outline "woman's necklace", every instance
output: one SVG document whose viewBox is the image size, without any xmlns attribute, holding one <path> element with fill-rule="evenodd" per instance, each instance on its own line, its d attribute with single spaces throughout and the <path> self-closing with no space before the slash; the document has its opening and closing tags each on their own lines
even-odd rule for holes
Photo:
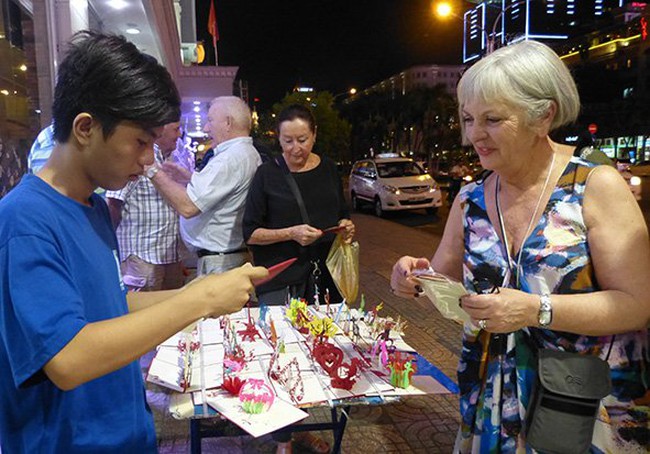
<svg viewBox="0 0 650 454">
<path fill-rule="evenodd" d="M 510 249 L 505 228 L 505 225 L 500 206 L 500 179 L 498 175 L 496 180 L 495 193 L 496 207 L 500 225 L 503 240 L 508 261 L 508 267 L 510 271 L 510 275 L 512 275 L 513 264 L 516 272 L 516 285 L 519 289 L 519 268 L 523 250 L 524 243 L 534 227 L 534 222 L 542 200 L 545 193 L 552 174 L 557 153 L 553 152 L 551 164 L 542 189 L 533 212 L 527 228 L 520 245 L 517 260 L 514 264 L 510 254 Z"/>
</svg>

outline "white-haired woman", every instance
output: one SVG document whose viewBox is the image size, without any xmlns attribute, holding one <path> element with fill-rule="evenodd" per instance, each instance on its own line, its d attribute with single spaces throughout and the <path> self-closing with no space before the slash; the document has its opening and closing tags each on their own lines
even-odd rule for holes
<svg viewBox="0 0 650 454">
<path fill-rule="evenodd" d="M 459 370 L 461 425 L 456 446 L 456 452 L 514 452 L 526 449 L 525 421 L 534 375 L 534 358 L 538 349 L 544 348 L 598 355 L 610 363 L 613 391 L 603 402 L 591 444 L 593 452 L 646 452 L 648 445 L 648 342 L 647 327 L 650 315 L 650 252 L 648 231 L 639 208 L 622 177 L 612 167 L 590 163 L 573 156 L 573 148 L 551 141 L 548 132 L 576 120 L 580 106 L 575 84 L 565 65 L 549 47 L 531 40 L 497 50 L 468 69 L 458 85 L 459 110 L 465 140 L 471 142 L 484 168 L 492 172 L 481 182 L 465 186 L 453 204 L 442 240 L 431 262 L 424 258 L 402 257 L 394 266 L 391 282 L 394 293 L 406 297 L 417 296 L 419 289 L 411 273 L 416 269 L 432 266 L 435 270 L 464 281 L 466 287 L 477 292 L 461 298 L 462 307 L 472 319 L 465 325 Z"/>
</svg>

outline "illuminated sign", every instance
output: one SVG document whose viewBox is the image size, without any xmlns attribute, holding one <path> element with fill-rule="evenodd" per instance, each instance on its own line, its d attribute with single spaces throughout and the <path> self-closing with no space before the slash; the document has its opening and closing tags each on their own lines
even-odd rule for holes
<svg viewBox="0 0 650 454">
<path fill-rule="evenodd" d="M 647 21 L 645 17 L 642 17 L 640 21 L 641 27 L 641 34 L 642 40 L 646 40 L 648 36 L 647 23 Z"/>
</svg>

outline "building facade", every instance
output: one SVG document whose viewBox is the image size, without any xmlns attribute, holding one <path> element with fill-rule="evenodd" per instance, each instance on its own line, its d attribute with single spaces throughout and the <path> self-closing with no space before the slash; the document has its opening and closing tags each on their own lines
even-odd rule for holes
<svg viewBox="0 0 650 454">
<path fill-rule="evenodd" d="M 9 191 L 26 171 L 26 158 L 32 143 L 39 131 L 51 122 L 51 110 L 57 67 L 67 42 L 74 33 L 84 29 L 124 35 L 140 49 L 158 59 L 169 71 L 177 85 L 182 98 L 182 124 L 187 132 L 200 132 L 206 122 L 208 101 L 217 96 L 233 94 L 238 67 L 197 65 L 197 51 L 195 20 L 195 0 L 0 0 L 0 198 Z"/>
<path fill-rule="evenodd" d="M 591 128 L 596 146 L 612 158 L 629 159 L 633 162 L 650 160 L 650 38 L 649 34 L 650 10 L 645 4 L 635 3 L 627 5 L 612 16 L 610 24 L 598 30 L 558 43 L 554 48 L 571 70 L 577 83 L 582 103 L 582 110 L 575 134 L 569 133 L 561 140 L 570 141 Z"/>
<path fill-rule="evenodd" d="M 431 88 L 440 85 L 444 88 L 446 92 L 454 97 L 456 96 L 456 86 L 466 66 L 464 65 L 417 65 L 404 70 L 377 83 L 366 89 L 362 90 L 360 94 L 367 94 L 377 92 L 387 92 L 391 93 L 393 98 L 399 95 L 403 95 L 417 88 Z"/>
<path fill-rule="evenodd" d="M 499 47 L 507 42 L 530 39 L 549 41 L 563 40 L 585 31 L 598 29 L 609 20 L 613 11 L 628 4 L 637 3 L 630 0 L 492 0 L 478 2 L 464 14 L 463 62 L 467 63 L 476 60 L 495 47 Z"/>
</svg>

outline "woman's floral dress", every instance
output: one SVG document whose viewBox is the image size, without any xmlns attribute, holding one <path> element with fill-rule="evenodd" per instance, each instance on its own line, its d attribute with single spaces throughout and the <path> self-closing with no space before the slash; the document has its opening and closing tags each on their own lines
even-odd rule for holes
<svg viewBox="0 0 650 454">
<path fill-rule="evenodd" d="M 613 336 L 594 337 L 534 328 L 524 329 L 508 334 L 501 354 L 493 354 L 484 359 L 484 347 L 489 336 L 470 324 L 465 324 L 462 351 L 458 374 L 461 395 L 460 406 L 462 420 L 455 452 L 470 453 L 534 452 L 525 444 L 524 429 L 526 411 L 535 377 L 533 350 L 535 346 L 594 354 L 606 359 Z M 556 186 L 539 222 L 524 243 L 519 270 L 519 286 L 521 290 L 536 294 L 561 294 L 588 293 L 598 290 L 587 238 L 587 232 L 582 214 L 582 204 L 587 177 L 594 165 L 574 157 L 566 168 Z M 591 449 L 593 453 L 650 452 L 650 394 L 648 387 L 650 377 L 648 354 L 648 329 L 616 335 L 608 360 L 611 370 L 613 389 L 611 394 L 602 401 Z M 503 245 L 486 212 L 484 185 L 472 184 L 462 189 L 461 200 L 464 217 L 464 284 L 471 289 L 474 279 L 487 279 L 500 286 L 508 266 Z"/>
</svg>

